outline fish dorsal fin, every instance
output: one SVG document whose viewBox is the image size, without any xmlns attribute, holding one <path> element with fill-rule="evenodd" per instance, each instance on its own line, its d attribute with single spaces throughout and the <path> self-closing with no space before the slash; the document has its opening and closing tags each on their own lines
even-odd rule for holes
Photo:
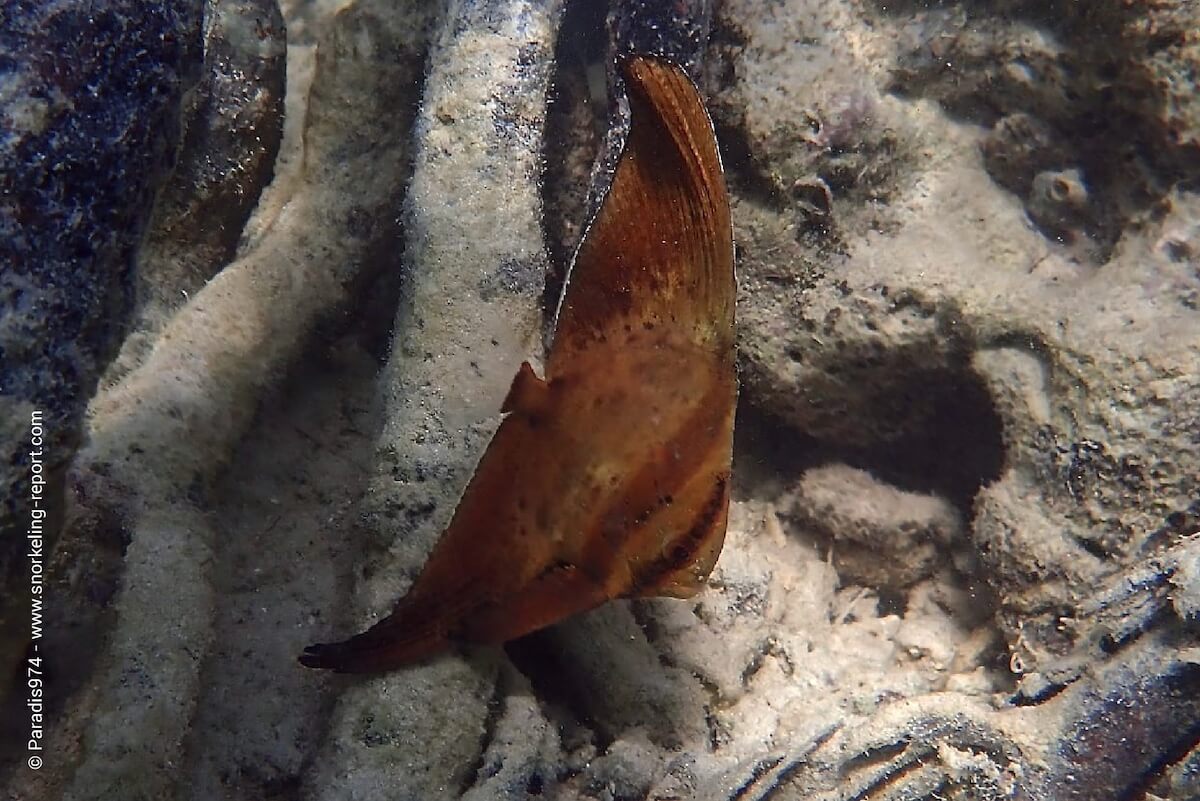
<svg viewBox="0 0 1200 801">
<path fill-rule="evenodd" d="M 535 413 L 544 408 L 547 402 L 548 385 L 544 380 L 537 376 L 530 362 L 524 361 L 511 384 L 509 391 L 501 407 L 501 413 L 507 413 L 518 411 L 528 413 Z"/>
<path fill-rule="evenodd" d="M 661 325 L 691 327 L 697 345 L 721 349 L 732 348 L 735 291 L 730 210 L 712 125 L 696 89 L 680 69 L 656 58 L 632 57 L 621 64 L 630 102 L 631 126 L 609 191 L 577 251 L 556 317 L 550 371 L 616 328 L 618 318 L 633 328 Z"/>
</svg>

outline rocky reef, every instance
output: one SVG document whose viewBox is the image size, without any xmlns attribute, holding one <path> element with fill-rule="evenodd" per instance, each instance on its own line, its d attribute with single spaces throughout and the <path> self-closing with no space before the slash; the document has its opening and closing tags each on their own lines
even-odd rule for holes
<svg viewBox="0 0 1200 801">
<path fill-rule="evenodd" d="M 84 408 L 127 330 L 136 297 L 136 250 L 151 213 L 155 193 L 173 165 L 184 94 L 198 81 L 201 62 L 201 2 L 163 4 L 118 0 L 84 5 L 73 2 L 12 2 L 0 12 L 0 416 L 0 575 L 7 595 L 27 599 L 15 608 L 28 609 L 28 592 L 23 556 L 34 462 L 43 470 L 45 504 L 60 515 L 64 468 L 80 439 Z M 12 667 L 28 614 L 6 608 L 0 616 L 0 665 Z M 30 442 L 35 417 L 44 432 L 38 447 Z"/>
<path fill-rule="evenodd" d="M 44 408 L 55 442 L 56 501 L 46 567 L 44 765 L 30 770 L 25 681 L 6 688 L 1 790 L 8 798 L 719 799 L 1191 799 L 1200 795 L 1200 109 L 1200 8 L 1184 0 L 919 2 L 868 0 L 577 1 L 549 0 L 209 0 L 205 4 L 75 3 L 13 3 L 0 14 L 0 259 L 0 402 L 5 460 L 5 666 L 19 665 L 28 641 L 24 542 L 29 409 Z M 625 123 L 618 90 L 608 96 L 606 68 L 615 52 L 649 49 L 685 63 L 709 101 L 734 205 L 741 384 L 729 536 L 708 588 L 695 598 L 616 602 L 500 648 L 468 649 L 389 675 L 348 678 L 307 672 L 294 661 L 303 648 L 375 622 L 412 582 L 471 475 L 519 363 L 540 356 L 563 271 L 602 189 Z"/>
</svg>

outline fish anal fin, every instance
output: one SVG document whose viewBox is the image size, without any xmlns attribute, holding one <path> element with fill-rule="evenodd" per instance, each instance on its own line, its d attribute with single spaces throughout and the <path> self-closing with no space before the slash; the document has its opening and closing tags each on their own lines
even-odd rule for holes
<svg viewBox="0 0 1200 801">
<path fill-rule="evenodd" d="M 460 634 L 463 640 L 484 644 L 499 644 L 543 628 L 574 614 L 594 608 L 608 599 L 602 587 L 578 567 L 567 563 L 558 563 L 548 568 L 511 595 L 465 619 Z"/>
</svg>

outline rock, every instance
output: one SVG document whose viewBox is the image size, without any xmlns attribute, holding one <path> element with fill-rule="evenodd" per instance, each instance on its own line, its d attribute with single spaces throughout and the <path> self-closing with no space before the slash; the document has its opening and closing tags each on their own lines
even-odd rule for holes
<svg viewBox="0 0 1200 801">
<path fill-rule="evenodd" d="M 188 97 L 183 113 L 183 134 L 175 170 L 162 189 L 137 259 L 137 301 L 132 331 L 123 344 L 122 351 L 104 378 L 111 385 L 143 360 L 167 320 L 232 258 L 246 223 L 265 186 L 271 181 L 282 134 L 286 36 L 282 17 L 274 0 L 207 0 L 203 41 L 205 60 L 201 78 Z"/>
<path fill-rule="evenodd" d="M 390 356 L 382 377 L 385 422 L 376 447 L 377 462 L 364 502 L 371 567 L 358 584 L 355 628 L 385 614 L 406 589 L 445 525 L 498 419 L 502 401 L 521 362 L 539 353 L 542 333 L 541 308 L 546 262 L 540 224 L 542 204 L 536 185 L 560 2 L 455 3 L 440 11 L 415 128 L 413 171 L 404 202 L 405 276 Z M 473 766 L 483 760 L 490 702 L 498 695 L 494 666 L 453 656 L 367 680 L 339 697 L 323 754 L 313 771 L 309 793 L 314 798 L 409 796 L 430 800 L 456 797 L 476 781 L 512 788 L 518 768 L 498 776 L 476 776 Z M 408 13 L 429 5 L 416 2 Z"/>
<path fill-rule="evenodd" d="M 644 735 L 636 731 L 613 743 L 603 755 L 593 761 L 589 768 L 586 781 L 589 794 L 601 801 L 635 801 L 646 797 L 651 785 L 661 771 L 662 756 L 660 751 L 645 739 Z"/>
<path fill-rule="evenodd" d="M 200 65 L 201 0 L 168 5 L 132 0 L 29 2 L 6 2 L 0 34 L 0 195 L 0 420 L 0 564 L 5 596 L 29 596 L 18 551 L 28 522 L 30 490 L 30 420 L 35 411 L 43 415 L 44 441 L 42 460 L 48 482 L 43 503 L 53 514 L 46 527 L 48 552 L 62 520 L 63 469 L 81 440 L 82 414 L 102 372 L 120 344 L 133 309 L 136 283 L 133 254 L 146 227 L 155 194 L 172 168 L 184 94 L 197 81 Z M 5 614 L 0 642 L 0 665 L 12 665 L 16 620 Z"/>
<path fill-rule="evenodd" d="M 895 154 L 928 152 L 921 166 L 892 155 L 892 167 L 908 176 L 893 185 L 882 228 L 855 212 L 840 217 L 836 190 L 831 215 L 842 245 L 808 241 L 792 222 L 789 206 L 740 200 L 734 218 L 743 255 L 741 317 L 746 400 L 815 438 L 828 454 L 905 483 L 976 505 L 971 537 L 984 561 L 985 574 L 1002 599 L 1010 638 L 1017 638 L 1016 618 L 1046 613 L 1044 636 L 1054 639 L 1053 609 L 1072 608 L 1089 582 L 1132 561 L 1148 534 L 1188 508 L 1200 471 L 1186 442 L 1197 396 L 1193 353 L 1179 343 L 1196 339 L 1199 322 L 1166 284 L 1186 282 L 1168 256 L 1152 251 L 1165 223 L 1132 227 L 1113 249 L 1102 279 L 1069 264 L 1073 256 L 1032 231 L 976 159 L 980 132 L 947 117 L 938 145 L 928 138 L 932 118 L 920 100 L 878 105 L 898 143 Z M 781 87 L 800 85 L 813 68 L 809 63 L 789 73 L 778 55 L 775 30 L 761 33 L 749 11 L 728 16 L 744 41 L 739 67 L 746 79 L 772 64 L 769 82 L 794 119 L 806 103 Z M 734 174 L 811 147 L 804 137 L 776 138 L 760 135 L 751 111 L 728 119 L 752 146 L 747 162 L 731 164 Z M 1090 206 L 1102 188 L 1083 188 L 1074 172 L 1046 172 L 1040 164 L 1023 168 L 1031 192 L 1063 183 L 1059 208 Z M 953 110 L 968 102 L 970 85 L 924 71 L 929 85 L 906 83 L 909 92 L 930 94 Z M 1007 48 L 1012 29 L 985 26 L 946 40 L 962 48 Z M 852 58 L 825 66 L 836 86 L 856 71 Z M 1012 83 L 996 100 L 1016 105 L 1024 84 Z M 1025 108 L 1056 108 L 1051 97 L 1029 97 Z M 1018 40 L 1023 48 L 1051 45 L 1037 37 Z"/>
<path fill-rule="evenodd" d="M 929 577 L 945 563 L 951 548 L 962 537 L 962 523 L 957 512 L 941 497 L 904 492 L 876 481 L 868 473 L 843 466 L 831 466 L 806 471 L 790 498 L 783 499 L 785 514 L 797 525 L 825 539 L 839 574 L 848 580 L 875 588 L 903 588 Z"/>
<path fill-rule="evenodd" d="M 1200 547 L 1196 547 L 1180 561 L 1171 580 L 1173 588 L 1171 602 L 1177 614 L 1183 619 L 1193 621 L 1200 620 Z"/>
<path fill-rule="evenodd" d="M 1078 255 L 1096 264 L 1108 260 L 1122 230 L 1153 209 L 1174 183 L 1175 176 L 1193 169 L 1200 127 L 1194 93 L 1181 89 L 1200 56 L 1194 32 L 1199 18 L 1196 7 L 1180 0 L 1169 0 L 1149 8 L 1110 2 L 1084 7 L 1024 6 L 1012 13 L 982 8 L 962 14 L 939 8 L 915 15 L 919 35 L 899 58 L 892 85 L 907 95 L 934 98 L 956 118 L 1000 128 L 1019 118 L 1040 131 L 1042 169 L 1078 169 L 1086 178 L 1092 198 L 1087 223 L 1072 232 L 1085 239 Z M 1038 195 L 1025 186 L 1010 186 L 1030 209 L 1032 219 L 1050 236 L 1064 235 L 1054 218 L 1045 220 Z M 1018 152 L 1001 157 L 1003 135 L 990 141 L 989 170 L 1022 156 Z M 1010 140 L 1019 150 L 1029 145 L 1028 139 Z M 1000 184 L 1007 184 L 1003 171 L 993 173 Z"/>
<path fill-rule="evenodd" d="M 144 363 L 93 400 L 91 440 L 72 470 L 74 512 L 52 575 L 58 598 L 47 626 L 64 669 L 60 675 L 66 708 L 52 736 L 58 749 L 85 742 L 74 762 L 27 777 L 35 797 L 106 797 L 117 784 L 127 793 L 163 797 L 181 792 L 187 732 L 202 696 L 203 669 L 213 643 L 218 600 L 212 567 L 221 539 L 208 520 L 209 494 L 241 443 L 264 395 L 311 344 L 314 328 L 349 307 L 382 269 L 396 235 L 395 200 L 406 184 L 410 121 L 415 111 L 414 79 L 424 65 L 423 14 L 389 6 L 385 13 L 349 12 L 328 40 L 307 111 L 305 164 L 293 197 L 278 198 L 273 225 L 244 256 L 227 265 L 169 320 Z M 112 560 L 104 551 L 117 539 L 120 591 L 103 607 L 91 600 L 85 580 L 94 564 Z M 250 687 L 277 671 L 278 664 L 252 660 L 240 666 Z M 105 649 L 64 659 L 80 630 Z M 299 770 L 295 757 L 253 742 L 279 760 L 274 770 Z M 331 606 L 337 590 L 333 579 L 318 582 Z M 288 651 L 301 649 L 303 631 L 295 627 Z M 226 140 L 237 159 L 243 142 L 236 136 Z M 384 45 L 360 51 L 369 36 Z M 68 700 L 66 689 L 83 684 L 84 688 Z M 173 599 L 169 615 L 164 613 L 164 597 Z"/>
<path fill-rule="evenodd" d="M 612 6 L 608 20 L 614 50 L 619 53 L 653 54 L 667 58 L 681 65 L 689 75 L 698 76 L 702 68 L 715 3 L 711 0 L 681 0 L 668 6 L 649 0 L 621 0 Z"/>
<path fill-rule="evenodd" d="M 863 531 L 849 483 L 821 494 L 806 487 L 814 464 L 852 464 L 894 485 L 939 497 L 970 517 L 956 565 L 974 583 L 1019 671 L 1046 670 L 1047 689 L 1028 703 L 1040 703 L 1079 679 L 1081 666 L 1109 658 L 1093 644 L 1134 642 L 1148 626 L 1155 602 L 1140 593 L 1096 614 L 1097 587 L 1136 585 L 1149 559 L 1193 531 L 1200 476 L 1193 440 L 1200 387 L 1194 345 L 1200 338 L 1193 296 L 1197 282 L 1190 243 L 1195 196 L 1169 188 L 1193 157 L 1168 134 L 1179 122 L 1104 86 L 1145 78 L 1148 21 L 1115 3 L 1050 20 L 1031 8 L 1009 17 L 981 7 L 862 11 L 866 25 L 845 21 L 851 4 L 790 3 L 786 20 L 750 2 L 724 5 L 716 45 L 731 69 L 716 76 L 714 112 L 731 156 L 741 288 L 743 407 L 796 428 L 805 478 L 784 505 L 816 530 L 829 525 L 838 577 L 875 583 L 932 576 L 948 556 L 929 552 L 909 565 Z M 814 137 L 813 102 L 866 76 L 898 92 L 875 98 L 870 119 L 854 127 L 829 155 L 869 154 L 872 164 L 860 183 L 838 185 Z M 941 662 L 950 653 L 906 621 L 893 639 Z M 1170 2 L 1158 10 L 1167 42 L 1183 38 L 1179 24 L 1194 11 Z M 813 42 L 818 52 L 806 60 L 789 57 L 779 40 Z M 859 559 L 838 538 L 871 540 Z M 1152 583 L 1162 595 L 1163 572 L 1154 570 Z M 1180 52 L 1157 42 L 1150 53 Z M 892 144 L 880 151 L 881 127 Z M 865 189 L 880 201 L 867 209 Z"/>
<path fill-rule="evenodd" d="M 1155 784 L 1166 770 L 1160 760 L 1164 746 L 1192 752 L 1196 744 L 1180 736 L 1181 732 L 1193 730 L 1200 715 L 1200 666 L 1192 660 L 1180 659 L 1178 650 L 1159 634 L 1148 636 L 1096 671 L 1095 676 L 1078 684 L 1062 705 L 1066 720 L 1056 758 L 1051 761 L 1044 786 L 1061 799 L 1083 799 L 1111 797 L 1131 787 Z M 1143 732 L 1148 736 L 1130 737 L 1129 732 Z"/>
<path fill-rule="evenodd" d="M 558 781 L 564 772 L 566 758 L 559 729 L 543 712 L 536 695 L 529 686 L 517 676 L 500 679 L 510 690 L 504 700 L 502 709 L 493 711 L 482 743 L 483 759 L 473 785 L 462 797 L 467 801 L 487 801 L 491 799 L 523 799 L 544 795 L 554 797 L 559 788 Z"/>
</svg>

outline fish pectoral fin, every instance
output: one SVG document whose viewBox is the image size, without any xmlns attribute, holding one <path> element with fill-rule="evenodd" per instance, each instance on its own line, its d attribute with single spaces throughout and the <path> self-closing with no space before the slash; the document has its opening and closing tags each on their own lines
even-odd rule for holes
<svg viewBox="0 0 1200 801">
<path fill-rule="evenodd" d="M 522 364 L 512 382 L 501 408 L 501 413 L 518 412 L 529 414 L 535 414 L 545 409 L 549 395 L 549 383 L 538 376 L 529 362 L 525 360 Z"/>
</svg>

